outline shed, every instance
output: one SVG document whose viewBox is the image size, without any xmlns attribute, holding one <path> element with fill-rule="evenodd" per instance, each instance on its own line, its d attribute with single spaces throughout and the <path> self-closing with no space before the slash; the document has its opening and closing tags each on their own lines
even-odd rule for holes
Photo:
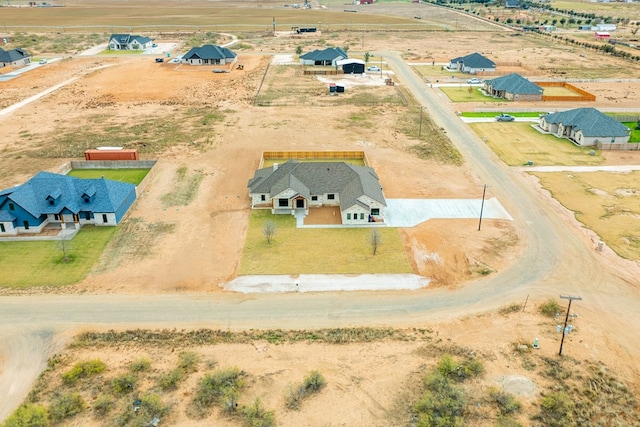
<svg viewBox="0 0 640 427">
<path fill-rule="evenodd" d="M 352 59 L 348 58 L 341 60 L 337 61 L 337 65 L 342 67 L 343 72 L 346 74 L 361 74 L 365 72 L 365 65 L 366 65 L 364 61 L 359 59 Z"/>
<path fill-rule="evenodd" d="M 608 32 L 596 31 L 594 34 L 596 40 L 609 40 L 611 35 Z"/>
</svg>

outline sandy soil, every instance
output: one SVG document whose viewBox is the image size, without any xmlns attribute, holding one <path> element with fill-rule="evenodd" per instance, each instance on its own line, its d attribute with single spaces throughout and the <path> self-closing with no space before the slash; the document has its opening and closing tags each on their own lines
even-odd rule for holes
<svg viewBox="0 0 640 427">
<path fill-rule="evenodd" d="M 244 70 L 222 74 L 165 63 L 156 65 L 150 58 L 75 58 L 53 63 L 11 81 L 0 83 L 2 108 L 74 76 L 79 80 L 0 120 L 4 136 L 0 142 L 2 153 L 19 153 L 34 147 L 28 135 L 49 137 L 61 129 L 79 129 L 91 115 L 104 115 L 126 126 L 128 116 L 151 117 L 203 104 L 227 111 L 225 122 L 211 127 L 216 137 L 213 149 L 201 151 L 180 145 L 158 155 L 157 171 L 128 216 L 150 222 L 177 223 L 176 231 L 158 239 L 149 257 L 126 261 L 114 268 L 92 273 L 83 283 L 66 289 L 71 292 L 150 294 L 180 291 L 219 291 L 218 285 L 235 277 L 249 213 L 246 184 L 259 162 L 262 150 L 364 150 L 380 177 L 387 198 L 456 198 L 479 197 L 480 181 L 466 169 L 420 160 L 407 150 L 414 142 L 393 129 L 402 110 L 385 106 L 375 122 L 360 126 L 346 126 L 344 118 L 367 109 L 347 106 L 340 108 L 257 108 L 250 105 L 269 57 L 241 53 Z M 291 414 L 291 425 L 310 425 L 328 412 L 336 416 L 327 422 L 341 422 L 345 425 L 387 425 L 379 418 L 411 375 L 424 369 L 418 343 L 385 343 L 344 347 L 296 345 L 277 347 L 261 344 L 240 349 L 230 346 L 203 350 L 206 356 L 215 357 L 221 364 L 234 363 L 251 371 L 258 379 L 252 387 L 251 395 L 263 398 L 270 408 L 280 406 L 282 389 L 288 381 L 295 381 L 311 369 L 321 369 L 329 379 L 329 390 L 300 414 Z M 401 231 L 416 273 L 434 278 L 432 286 L 453 287 L 478 275 L 472 271 L 482 267 L 500 271 L 519 255 L 518 225 L 500 221 L 484 221 L 482 235 L 476 231 L 476 221 L 439 220 Z M 555 354 L 557 341 L 554 327 L 524 313 L 507 321 L 498 315 L 454 320 L 438 327 L 442 337 L 487 354 L 489 383 L 509 374 L 528 375 L 511 357 L 510 344 L 521 337 L 529 343 L 533 337 L 544 337 L 541 354 Z M 572 356 L 581 359 L 598 359 L 627 373 L 635 361 L 607 334 L 602 317 L 592 310 L 579 333 L 568 340 Z M 451 33 L 446 41 L 412 38 L 410 48 L 403 37 L 367 38 L 365 49 L 409 49 L 407 60 L 442 60 L 469 53 L 467 36 Z M 528 62 L 559 60 L 573 54 L 562 48 L 553 53 L 535 46 L 530 48 L 502 35 L 479 34 L 478 49 L 505 61 L 520 53 Z M 163 209 L 159 198 L 172 188 L 174 172 L 183 165 L 206 174 L 195 201 L 187 207 Z M 67 159 L 33 159 L 19 155 L 0 158 L 0 188 L 23 182 L 40 169 L 57 170 Z M 589 106 L 636 108 L 640 99 L 640 89 L 628 94 L 630 84 L 590 83 L 584 88 L 605 98 Z M 640 153 L 607 153 L 607 164 L 638 164 Z M 132 354 L 104 356 L 117 366 L 133 358 Z M 488 43 L 497 38 L 505 40 L 499 49 Z M 487 107 L 482 105 L 448 106 L 454 109 Z M 579 228 L 570 214 L 565 214 L 568 225 Z M 148 352 L 150 357 L 160 359 L 163 354 Z M 161 367 L 174 362 L 162 358 Z M 521 106 L 510 102 L 510 109 Z"/>
</svg>

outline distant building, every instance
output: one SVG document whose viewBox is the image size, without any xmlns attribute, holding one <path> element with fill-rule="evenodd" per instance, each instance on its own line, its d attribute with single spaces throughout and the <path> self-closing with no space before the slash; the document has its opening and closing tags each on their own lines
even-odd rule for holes
<svg viewBox="0 0 640 427">
<path fill-rule="evenodd" d="M 492 72 L 496 70 L 496 66 L 494 62 L 480 54 L 476 52 L 462 57 L 458 57 L 450 60 L 448 67 L 449 71 L 461 71 L 459 72 L 474 74 L 478 72 Z"/>
<path fill-rule="evenodd" d="M 543 94 L 543 88 L 533 83 L 516 73 L 512 73 L 507 75 L 490 80 L 485 80 L 484 87 L 486 92 L 493 96 L 514 101 L 541 101 Z"/>
<path fill-rule="evenodd" d="M 348 58 L 347 53 L 342 49 L 338 47 L 330 48 L 322 50 L 316 50 L 307 53 L 300 56 L 300 62 L 304 65 L 329 66 L 337 66 L 338 61 Z"/>
<path fill-rule="evenodd" d="M 540 128 L 560 138 L 566 138 L 578 145 L 583 146 L 595 146 L 598 142 L 606 144 L 624 144 L 628 142 L 630 137 L 630 130 L 624 125 L 613 118 L 602 113 L 594 108 L 579 108 L 562 112 L 545 115 L 540 118 Z"/>
<path fill-rule="evenodd" d="M 142 36 L 138 35 L 122 34 L 112 34 L 109 40 L 109 50 L 143 50 L 151 47 L 152 43 L 152 39 Z"/>
<path fill-rule="evenodd" d="M 27 52 L 22 49 L 18 48 L 6 51 L 0 48 L 0 68 L 8 66 L 18 67 L 30 64 L 30 56 Z"/>
<path fill-rule="evenodd" d="M 616 31 L 616 27 L 617 28 L 615 24 L 598 24 L 596 25 L 591 27 L 591 30 L 599 32 L 611 32 Z"/>
<path fill-rule="evenodd" d="M 208 44 L 201 47 L 195 47 L 182 56 L 182 62 L 194 65 L 219 65 L 230 64 L 237 60 L 237 54 L 227 48 Z"/>
<path fill-rule="evenodd" d="M 596 31 L 594 34 L 596 40 L 609 40 L 611 35 L 608 32 Z"/>
</svg>

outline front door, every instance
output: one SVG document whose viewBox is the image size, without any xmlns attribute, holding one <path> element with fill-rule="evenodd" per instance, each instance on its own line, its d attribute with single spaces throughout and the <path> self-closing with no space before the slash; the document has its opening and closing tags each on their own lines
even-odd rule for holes
<svg viewBox="0 0 640 427">
<path fill-rule="evenodd" d="M 303 208 L 305 207 L 304 200 L 305 199 L 297 199 L 296 202 L 296 208 Z"/>
</svg>

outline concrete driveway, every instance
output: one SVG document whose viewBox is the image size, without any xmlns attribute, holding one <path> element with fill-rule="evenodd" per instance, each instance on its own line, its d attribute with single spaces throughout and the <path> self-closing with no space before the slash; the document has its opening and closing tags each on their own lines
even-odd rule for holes
<svg viewBox="0 0 640 427">
<path fill-rule="evenodd" d="M 468 219 L 479 218 L 482 203 L 482 199 L 387 199 L 387 207 L 385 211 L 385 221 L 388 226 L 395 227 L 413 227 L 430 219 Z M 485 200 L 481 216 L 486 219 L 493 219 L 514 220 L 495 197 Z"/>
</svg>

